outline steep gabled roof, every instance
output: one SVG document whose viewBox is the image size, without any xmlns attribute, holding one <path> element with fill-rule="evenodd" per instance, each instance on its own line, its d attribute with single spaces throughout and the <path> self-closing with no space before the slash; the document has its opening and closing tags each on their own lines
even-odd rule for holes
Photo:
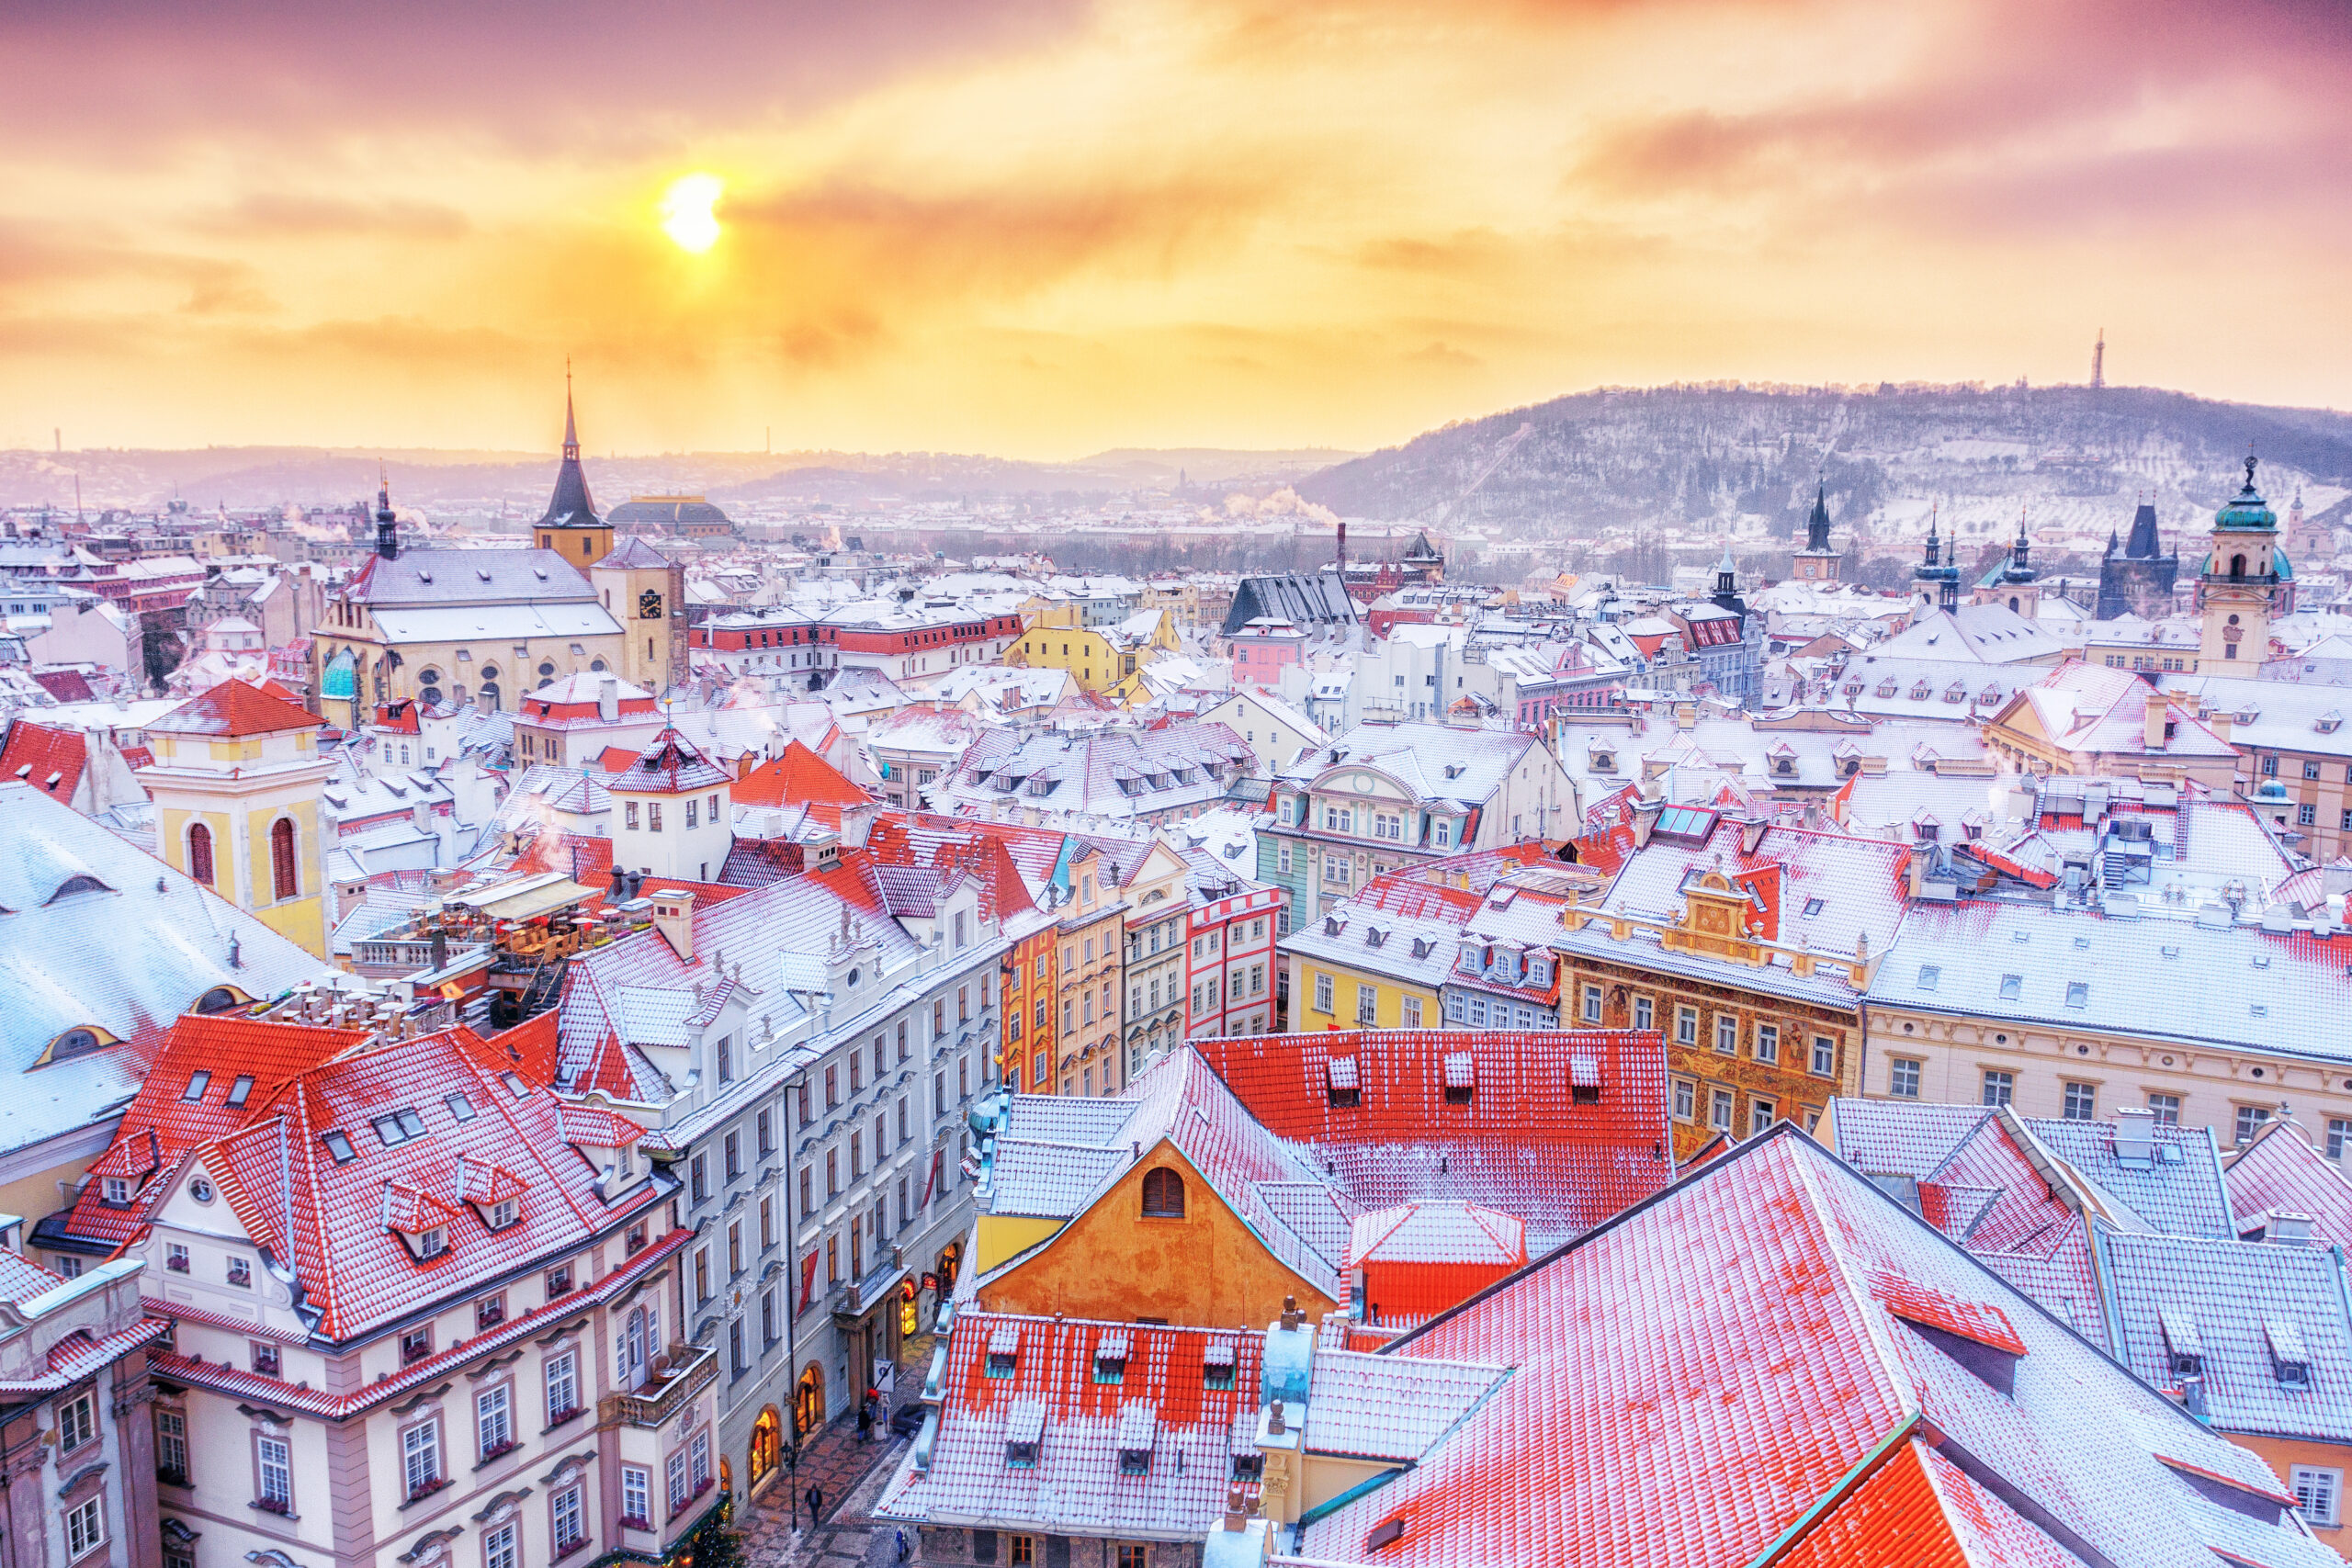
<svg viewBox="0 0 2352 1568">
<path fill-rule="evenodd" d="M 230 679 L 145 725 L 150 733 L 215 736 L 231 738 L 321 728 L 323 722 L 284 696 L 242 681 Z"/>
<path fill-rule="evenodd" d="M 0 744 L 0 779 L 17 780 L 70 806 L 88 761 L 86 741 L 80 730 L 47 728 L 19 717 L 8 725 L 5 744 Z"/>
<path fill-rule="evenodd" d="M 830 815 L 837 823 L 840 807 L 870 804 L 874 798 L 798 739 L 790 739 L 776 756 L 737 781 L 731 797 L 737 806 L 765 807 L 808 805 L 833 807 Z"/>
</svg>

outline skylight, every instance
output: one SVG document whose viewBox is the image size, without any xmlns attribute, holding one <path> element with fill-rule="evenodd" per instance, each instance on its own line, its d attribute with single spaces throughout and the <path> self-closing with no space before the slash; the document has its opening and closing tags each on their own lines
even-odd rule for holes
<svg viewBox="0 0 2352 1568">
<path fill-rule="evenodd" d="M 1932 991 L 1938 988 L 1940 976 L 1940 966 L 1932 964 L 1923 964 L 1919 970 L 1917 985 L 1918 989 Z"/>
<path fill-rule="evenodd" d="M 2087 982 L 2075 981 L 2068 984 L 2066 995 L 2066 1005 L 2070 1008 L 2085 1008 L 2087 1004 Z"/>
<path fill-rule="evenodd" d="M 461 1123 L 473 1118 L 477 1111 L 469 1098 L 461 1091 L 446 1096 L 445 1102 L 454 1120 Z"/>
<path fill-rule="evenodd" d="M 245 1105 L 255 1081 L 252 1075 L 240 1075 L 233 1080 L 232 1089 L 224 1103 L 231 1108 L 241 1108 Z"/>
<path fill-rule="evenodd" d="M 322 1142 L 337 1164 L 348 1163 L 356 1157 L 355 1151 L 346 1135 L 338 1130 L 322 1134 Z"/>
<path fill-rule="evenodd" d="M 2001 978 L 1999 991 L 2000 998 L 2004 1000 L 2018 1000 L 2021 995 L 2022 976 L 2015 974 L 2004 974 Z"/>
<path fill-rule="evenodd" d="M 211 1074 L 207 1070 L 198 1070 L 192 1074 L 181 1097 L 182 1102 L 194 1102 L 199 1100 L 208 1089 Z"/>
<path fill-rule="evenodd" d="M 1824 900 L 1819 897 L 1808 898 L 1804 907 L 1803 912 L 1805 917 L 1819 916 L 1824 907 Z"/>
</svg>

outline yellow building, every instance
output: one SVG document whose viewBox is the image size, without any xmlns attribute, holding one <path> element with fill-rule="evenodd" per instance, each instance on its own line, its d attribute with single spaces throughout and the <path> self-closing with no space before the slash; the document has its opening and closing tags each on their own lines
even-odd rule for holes
<svg viewBox="0 0 2352 1568">
<path fill-rule="evenodd" d="M 1179 645 L 1172 616 L 1165 607 L 1141 611 L 1112 626 L 1090 626 L 1083 625 L 1083 605 L 1074 601 L 1036 600 L 1023 607 L 1028 628 L 1003 657 L 1007 666 L 1059 670 L 1069 673 L 1083 690 L 1133 706 L 1146 694 L 1139 672 L 1163 653 L 1175 651 Z"/>
<path fill-rule="evenodd" d="M 322 958 L 327 944 L 319 798 L 333 766 L 318 752 L 319 720 L 296 705 L 259 686 L 231 680 L 167 713 L 145 727 L 155 761 L 137 773 L 156 807 L 157 853 L 170 864 L 254 915 L 273 931 Z"/>
<path fill-rule="evenodd" d="M 1441 989 L 1459 951 L 1461 921 L 1393 913 L 1370 903 L 1351 901 L 1336 905 L 1321 917 L 1295 925 L 1279 944 L 1288 976 L 1288 1026 L 1295 1032 L 1335 1029 L 1441 1027 Z"/>
</svg>

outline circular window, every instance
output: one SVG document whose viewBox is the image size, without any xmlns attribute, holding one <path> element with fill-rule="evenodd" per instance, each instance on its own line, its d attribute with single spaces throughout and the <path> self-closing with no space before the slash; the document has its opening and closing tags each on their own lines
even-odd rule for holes
<svg viewBox="0 0 2352 1568">
<path fill-rule="evenodd" d="M 2265 1076 L 2263 1067 L 2256 1066 L 2251 1069 L 2251 1077 L 2259 1079 Z"/>
<path fill-rule="evenodd" d="M 846 984 L 853 987 L 859 982 L 859 969 L 852 968 L 846 976 Z"/>
<path fill-rule="evenodd" d="M 1913 1023 L 1906 1021 L 1904 1025 L 1904 1030 L 1905 1033 L 1909 1033 L 1913 1032 L 1915 1027 Z"/>
<path fill-rule="evenodd" d="M 205 1177 L 198 1176 L 192 1179 L 188 1186 L 189 1194 L 197 1202 L 208 1204 L 213 1201 L 214 1188 Z"/>
<path fill-rule="evenodd" d="M 2168 1067 L 2175 1065 L 2173 1057 L 2168 1055 L 2162 1058 L 2162 1065 Z M 2352 1082 L 2347 1082 L 2347 1087 L 2352 1087 Z"/>
<path fill-rule="evenodd" d="M 607 668 L 605 661 L 600 658 L 592 660 L 590 668 L 593 672 L 604 672 Z"/>
<path fill-rule="evenodd" d="M 481 679 L 485 681 L 494 681 L 499 677 L 500 671 L 497 666 L 493 664 L 485 664 L 481 669 Z"/>
<path fill-rule="evenodd" d="M 555 673 L 555 665 L 550 661 L 542 661 L 537 668 L 537 672 L 543 677 L 552 677 Z"/>
<path fill-rule="evenodd" d="M 2007 1037 L 2004 1034 L 1996 1033 L 1996 1043 L 2004 1044 L 2007 1043 Z"/>
<path fill-rule="evenodd" d="M 2078 1044 L 2076 1048 L 2078 1055 L 2085 1056 L 2088 1055 L 2089 1047 L 2086 1044 Z"/>
</svg>

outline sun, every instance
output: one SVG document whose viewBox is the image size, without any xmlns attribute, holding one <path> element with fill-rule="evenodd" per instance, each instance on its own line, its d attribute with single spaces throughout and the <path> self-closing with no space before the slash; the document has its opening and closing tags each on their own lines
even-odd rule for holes
<svg viewBox="0 0 2352 1568">
<path fill-rule="evenodd" d="M 724 193 L 724 183 L 717 176 L 704 172 L 681 175 L 667 187 L 659 205 L 662 231 L 681 248 L 695 254 L 706 252 L 718 241 L 722 229 L 713 210 Z"/>
</svg>

